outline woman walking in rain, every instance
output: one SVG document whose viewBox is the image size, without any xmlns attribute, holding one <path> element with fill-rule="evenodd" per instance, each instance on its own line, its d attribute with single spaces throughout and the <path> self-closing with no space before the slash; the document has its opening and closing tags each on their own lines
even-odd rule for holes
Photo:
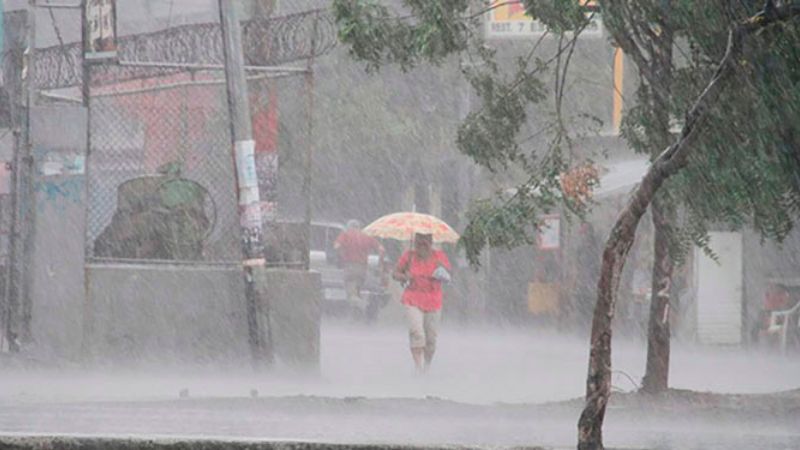
<svg viewBox="0 0 800 450">
<path fill-rule="evenodd" d="M 445 253 L 432 247 L 433 241 L 432 235 L 416 233 L 414 237 L 413 250 L 406 250 L 399 259 L 393 275 L 394 279 L 404 284 L 405 288 L 402 295 L 402 299 L 409 328 L 410 348 L 416 370 L 422 372 L 429 367 L 434 356 L 442 305 L 442 284 L 450 280 L 451 265 Z"/>
</svg>

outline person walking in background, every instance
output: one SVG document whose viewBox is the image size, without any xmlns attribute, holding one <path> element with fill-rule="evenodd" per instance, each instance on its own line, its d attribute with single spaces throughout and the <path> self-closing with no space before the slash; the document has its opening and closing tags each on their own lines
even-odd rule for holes
<svg viewBox="0 0 800 450">
<path fill-rule="evenodd" d="M 384 247 L 374 238 L 365 234 L 361 229 L 361 223 L 357 220 L 349 220 L 346 228 L 337 238 L 334 243 L 334 249 L 338 252 L 339 262 L 344 271 L 344 282 L 348 302 L 359 310 L 364 311 L 368 302 L 362 298 L 361 293 L 366 279 L 368 268 L 368 261 L 370 253 L 378 253 L 381 267 L 383 267 Z"/>
<path fill-rule="evenodd" d="M 430 366 L 435 352 L 443 298 L 442 284 L 450 281 L 451 265 L 445 252 L 432 248 L 432 234 L 415 234 L 414 239 L 413 250 L 406 250 L 399 259 L 393 275 L 394 279 L 404 284 L 405 288 L 402 295 L 402 302 L 404 306 L 409 328 L 410 349 L 416 369 L 421 372 Z"/>
</svg>

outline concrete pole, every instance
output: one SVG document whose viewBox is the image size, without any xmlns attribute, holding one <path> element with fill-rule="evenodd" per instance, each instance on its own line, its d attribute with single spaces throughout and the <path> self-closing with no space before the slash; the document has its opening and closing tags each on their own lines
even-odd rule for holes
<svg viewBox="0 0 800 450">
<path fill-rule="evenodd" d="M 3 296 L 2 315 L 0 319 L 4 328 L 0 342 L 0 351 L 19 352 L 18 339 L 18 295 L 21 246 L 19 209 L 20 199 L 19 169 L 22 165 L 24 144 L 22 130 L 25 125 L 24 91 L 22 82 L 23 62 L 19 55 L 27 45 L 23 38 L 29 18 L 27 11 L 17 11 L 4 14 L 8 25 L 4 30 L 4 49 L 6 56 L 3 69 L 9 97 L 12 126 L 14 137 L 14 148 L 11 175 L 11 228 L 9 238 L 9 250 L 8 263 L 5 274 L 6 280 Z"/>
<path fill-rule="evenodd" d="M 236 0 L 219 0 L 220 19 L 225 63 L 225 71 L 235 172 L 240 219 L 247 315 L 249 342 L 254 364 L 258 367 L 265 363 L 270 365 L 273 361 L 272 341 L 269 330 L 269 304 L 264 304 L 259 307 L 254 284 L 253 267 L 264 265 L 262 237 L 262 220 L 254 153 L 255 143 L 253 139 L 241 40 L 241 31 L 237 9 L 240 2 Z M 259 322 L 259 308 L 266 321 L 266 335 L 263 335 Z"/>
<path fill-rule="evenodd" d="M 21 305 L 21 340 L 26 341 L 31 341 L 32 299 L 30 295 L 30 287 L 32 283 L 32 261 L 35 226 L 35 202 L 33 180 L 34 161 L 33 156 L 33 140 L 31 132 L 31 114 L 36 102 L 37 94 L 35 77 L 36 39 L 36 9 L 35 0 L 28 0 L 28 9 L 29 19 L 27 31 L 27 39 L 28 45 L 26 63 L 25 92 L 26 106 L 25 110 L 24 145 L 24 159 L 22 167 L 20 190 L 22 194 L 21 236 L 23 240 L 23 249 L 22 258 L 20 262 L 22 266 L 21 283 L 19 290 L 19 297 Z"/>
<path fill-rule="evenodd" d="M 29 238 L 32 209 L 30 184 L 31 164 L 30 108 L 33 104 L 35 88 L 33 62 L 35 43 L 35 13 L 32 0 L 28 0 L 28 8 L 24 12 L 24 20 L 22 24 L 16 23 L 13 29 L 7 31 L 9 35 L 7 41 L 13 45 L 18 42 L 22 43 L 22 59 L 14 62 L 18 68 L 10 67 L 8 73 L 15 78 L 7 81 L 7 86 L 13 86 L 9 97 L 14 106 L 12 110 L 15 139 L 15 145 L 12 169 L 12 206 L 11 231 L 9 241 L 9 263 L 3 315 L 5 344 L 10 352 L 19 352 L 20 339 L 27 336 L 29 322 L 25 316 L 30 310 L 27 303 L 26 274 L 29 259 L 26 246 Z"/>
</svg>

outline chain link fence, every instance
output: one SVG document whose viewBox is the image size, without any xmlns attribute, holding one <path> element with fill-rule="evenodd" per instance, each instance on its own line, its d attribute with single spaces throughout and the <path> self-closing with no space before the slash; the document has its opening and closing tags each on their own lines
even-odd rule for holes
<svg viewBox="0 0 800 450">
<path fill-rule="evenodd" d="M 90 152 L 88 160 L 88 193 L 87 254 L 93 260 L 153 260 L 231 262 L 241 258 L 237 201 L 224 73 L 218 70 L 200 70 L 150 69 L 149 77 L 141 77 L 142 68 L 118 66 L 111 71 L 107 66 L 93 82 L 90 99 Z M 303 145 L 308 112 L 303 73 L 261 73 L 254 71 L 247 75 L 262 209 L 268 219 L 277 214 L 277 174 L 279 154 L 293 155 L 290 149 Z M 110 72 L 114 78 L 127 81 L 108 83 Z M 140 77 L 131 80 L 129 70 L 135 70 Z"/>
<path fill-rule="evenodd" d="M 87 262 L 114 261 L 180 261 L 229 263 L 241 261 L 239 219 L 225 82 L 222 68 L 223 56 L 218 23 L 184 25 L 150 33 L 121 36 L 118 41 L 120 63 L 91 65 L 89 108 L 89 151 L 84 165 L 76 162 L 76 175 L 85 170 L 88 197 L 85 243 Z M 0 134 L 21 129 L 29 86 L 33 105 L 54 107 L 81 104 L 82 64 L 79 9 L 36 8 L 36 41 L 47 43 L 45 48 L 27 49 L 29 18 L 26 10 L 7 12 L 4 16 L 5 44 L 2 53 L 3 69 L 0 73 Z M 288 168 L 300 153 L 294 146 L 305 145 L 308 93 L 304 71 L 257 68 L 248 71 L 257 165 L 264 210 L 272 222 L 276 216 L 278 155 L 287 154 Z M 31 182 L 30 174 L 13 185 L 12 172 L 20 176 L 24 161 L 34 161 L 26 142 L 8 146 L 0 166 L 0 351 L 8 350 L 31 324 L 31 299 L 22 289 L 29 285 L 24 270 L 31 247 L 25 228 L 10 238 L 15 209 L 18 224 L 27 223 L 34 204 L 23 185 Z M 318 10 L 291 15 L 243 22 L 243 46 L 248 66 L 287 64 L 325 54 L 336 44 L 336 33 L 331 16 Z M 16 258 L 8 258 L 13 247 L 8 242 L 16 242 Z"/>
</svg>

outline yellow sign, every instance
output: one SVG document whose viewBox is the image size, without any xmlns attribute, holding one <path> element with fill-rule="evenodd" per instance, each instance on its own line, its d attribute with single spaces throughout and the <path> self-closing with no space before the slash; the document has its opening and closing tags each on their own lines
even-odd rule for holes
<svg viewBox="0 0 800 450">
<path fill-rule="evenodd" d="M 559 285 L 552 283 L 544 283 L 532 282 L 528 284 L 528 308 L 530 312 L 536 315 L 549 314 L 559 314 Z"/>
<path fill-rule="evenodd" d="M 497 22 L 522 21 L 531 20 L 531 18 L 525 14 L 525 8 L 521 0 L 519 3 L 502 2 L 502 0 L 497 0 L 492 4 L 495 6 L 494 13 L 494 20 Z M 497 6 L 496 5 L 499 3 L 504 3 Z"/>
<path fill-rule="evenodd" d="M 541 35 L 547 31 L 547 27 L 534 17 L 527 15 L 523 1 L 493 0 L 487 23 L 487 37 L 492 38 L 527 37 Z M 590 37 L 602 37 L 602 23 L 598 14 L 594 13 L 591 23 L 582 31 L 581 36 Z M 581 5 L 588 7 L 596 7 L 596 0 L 578 0 Z"/>
</svg>

